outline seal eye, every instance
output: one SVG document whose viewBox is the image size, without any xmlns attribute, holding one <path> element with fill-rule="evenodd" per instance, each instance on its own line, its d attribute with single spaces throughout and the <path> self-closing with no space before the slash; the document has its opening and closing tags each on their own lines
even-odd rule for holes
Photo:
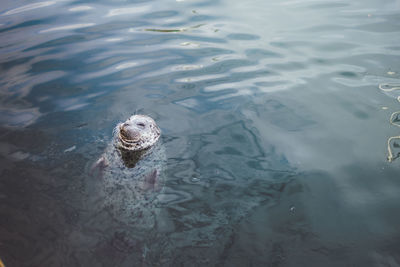
<svg viewBox="0 0 400 267">
<path fill-rule="evenodd" d="M 141 127 L 142 128 L 146 127 L 145 126 L 145 124 L 141 122 L 140 122 L 136 124 L 138 125 L 137 126 Z"/>
</svg>

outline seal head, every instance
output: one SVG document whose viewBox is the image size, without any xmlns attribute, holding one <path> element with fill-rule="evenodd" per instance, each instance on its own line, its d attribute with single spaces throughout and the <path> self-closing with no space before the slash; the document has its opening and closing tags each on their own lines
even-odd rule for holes
<svg viewBox="0 0 400 267">
<path fill-rule="evenodd" d="M 116 145 L 119 150 L 124 163 L 128 168 L 133 168 L 136 164 L 147 152 L 150 148 L 154 146 L 158 140 L 160 136 L 161 132 L 159 128 L 156 124 L 154 120 L 148 116 L 144 115 L 132 115 L 129 119 L 122 123 L 118 124 L 114 131 L 115 141 Z"/>
<path fill-rule="evenodd" d="M 120 149 L 128 151 L 142 151 L 147 149 L 151 147 L 156 143 L 160 136 L 161 132 L 159 128 L 156 124 L 154 120 L 148 116 L 144 115 L 133 115 L 127 120 L 123 123 L 118 124 L 116 128 L 117 145 Z"/>
</svg>

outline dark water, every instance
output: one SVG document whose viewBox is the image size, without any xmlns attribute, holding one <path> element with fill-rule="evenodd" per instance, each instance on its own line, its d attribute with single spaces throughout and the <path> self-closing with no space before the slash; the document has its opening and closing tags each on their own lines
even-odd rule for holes
<svg viewBox="0 0 400 267">
<path fill-rule="evenodd" d="M 7 266 L 400 266 L 400 160 L 388 161 L 387 138 L 400 135 L 400 129 L 390 115 L 400 109 L 399 90 L 379 90 L 379 84 L 389 83 L 392 89 L 400 84 L 400 0 L 312 1 L 209 1 L 205 0 L 131 1 L 17 1 L 1 0 L 0 12 L 0 257 Z M 88 168 L 112 144 L 112 127 L 135 112 L 151 115 L 163 131 L 162 142 L 166 162 L 161 175 L 165 182 L 163 190 L 153 193 L 160 199 L 141 218 L 115 212 L 103 205 L 96 189 L 102 181 L 90 175 Z M 398 155 L 400 142 L 395 138 L 388 143 L 395 159 Z M 152 223 L 147 223 L 147 216 L 154 216 Z"/>
</svg>

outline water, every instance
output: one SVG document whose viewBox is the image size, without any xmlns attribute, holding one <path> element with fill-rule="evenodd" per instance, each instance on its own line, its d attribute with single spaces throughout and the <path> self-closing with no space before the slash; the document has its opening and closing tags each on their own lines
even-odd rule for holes
<svg viewBox="0 0 400 267">
<path fill-rule="evenodd" d="M 400 266 L 400 191 L 399 160 L 388 161 L 387 139 L 400 134 L 400 129 L 389 122 L 392 113 L 400 110 L 399 91 L 380 91 L 379 84 L 400 84 L 400 0 L 330 1 L 225 1 L 188 0 L 172 1 L 3 1 L 0 8 L 0 174 L 0 257 L 7 266 Z M 166 180 L 163 189 L 153 194 L 161 200 L 140 218 L 129 216 L 129 211 L 115 212 L 101 203 L 108 193 L 96 191 L 102 180 L 90 175 L 89 168 L 111 145 L 113 126 L 136 112 L 151 115 L 163 131 L 161 143 L 166 155 L 162 176 Z M 398 156 L 398 138 L 388 142 L 394 156 Z M 147 223 L 146 216 L 154 216 L 152 223 Z"/>
</svg>

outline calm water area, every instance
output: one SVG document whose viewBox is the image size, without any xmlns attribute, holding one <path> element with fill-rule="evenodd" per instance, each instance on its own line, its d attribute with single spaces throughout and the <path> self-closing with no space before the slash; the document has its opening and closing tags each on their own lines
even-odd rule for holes
<svg viewBox="0 0 400 267">
<path fill-rule="evenodd" d="M 52 0 L 46 1 L 0 0 L 0 258 L 6 266 L 349 266 L 400 266 L 400 158 L 400 136 L 400 115 L 400 33 L 400 0 L 273 0 L 269 1 L 207 0 L 104 0 L 94 1 Z M 90 167 L 113 143 L 113 127 L 133 114 L 146 114 L 154 118 L 162 132 L 159 154 L 164 158 L 159 174 L 160 189 L 150 192 L 128 191 L 137 184 L 136 170 L 94 175 Z"/>
</svg>

